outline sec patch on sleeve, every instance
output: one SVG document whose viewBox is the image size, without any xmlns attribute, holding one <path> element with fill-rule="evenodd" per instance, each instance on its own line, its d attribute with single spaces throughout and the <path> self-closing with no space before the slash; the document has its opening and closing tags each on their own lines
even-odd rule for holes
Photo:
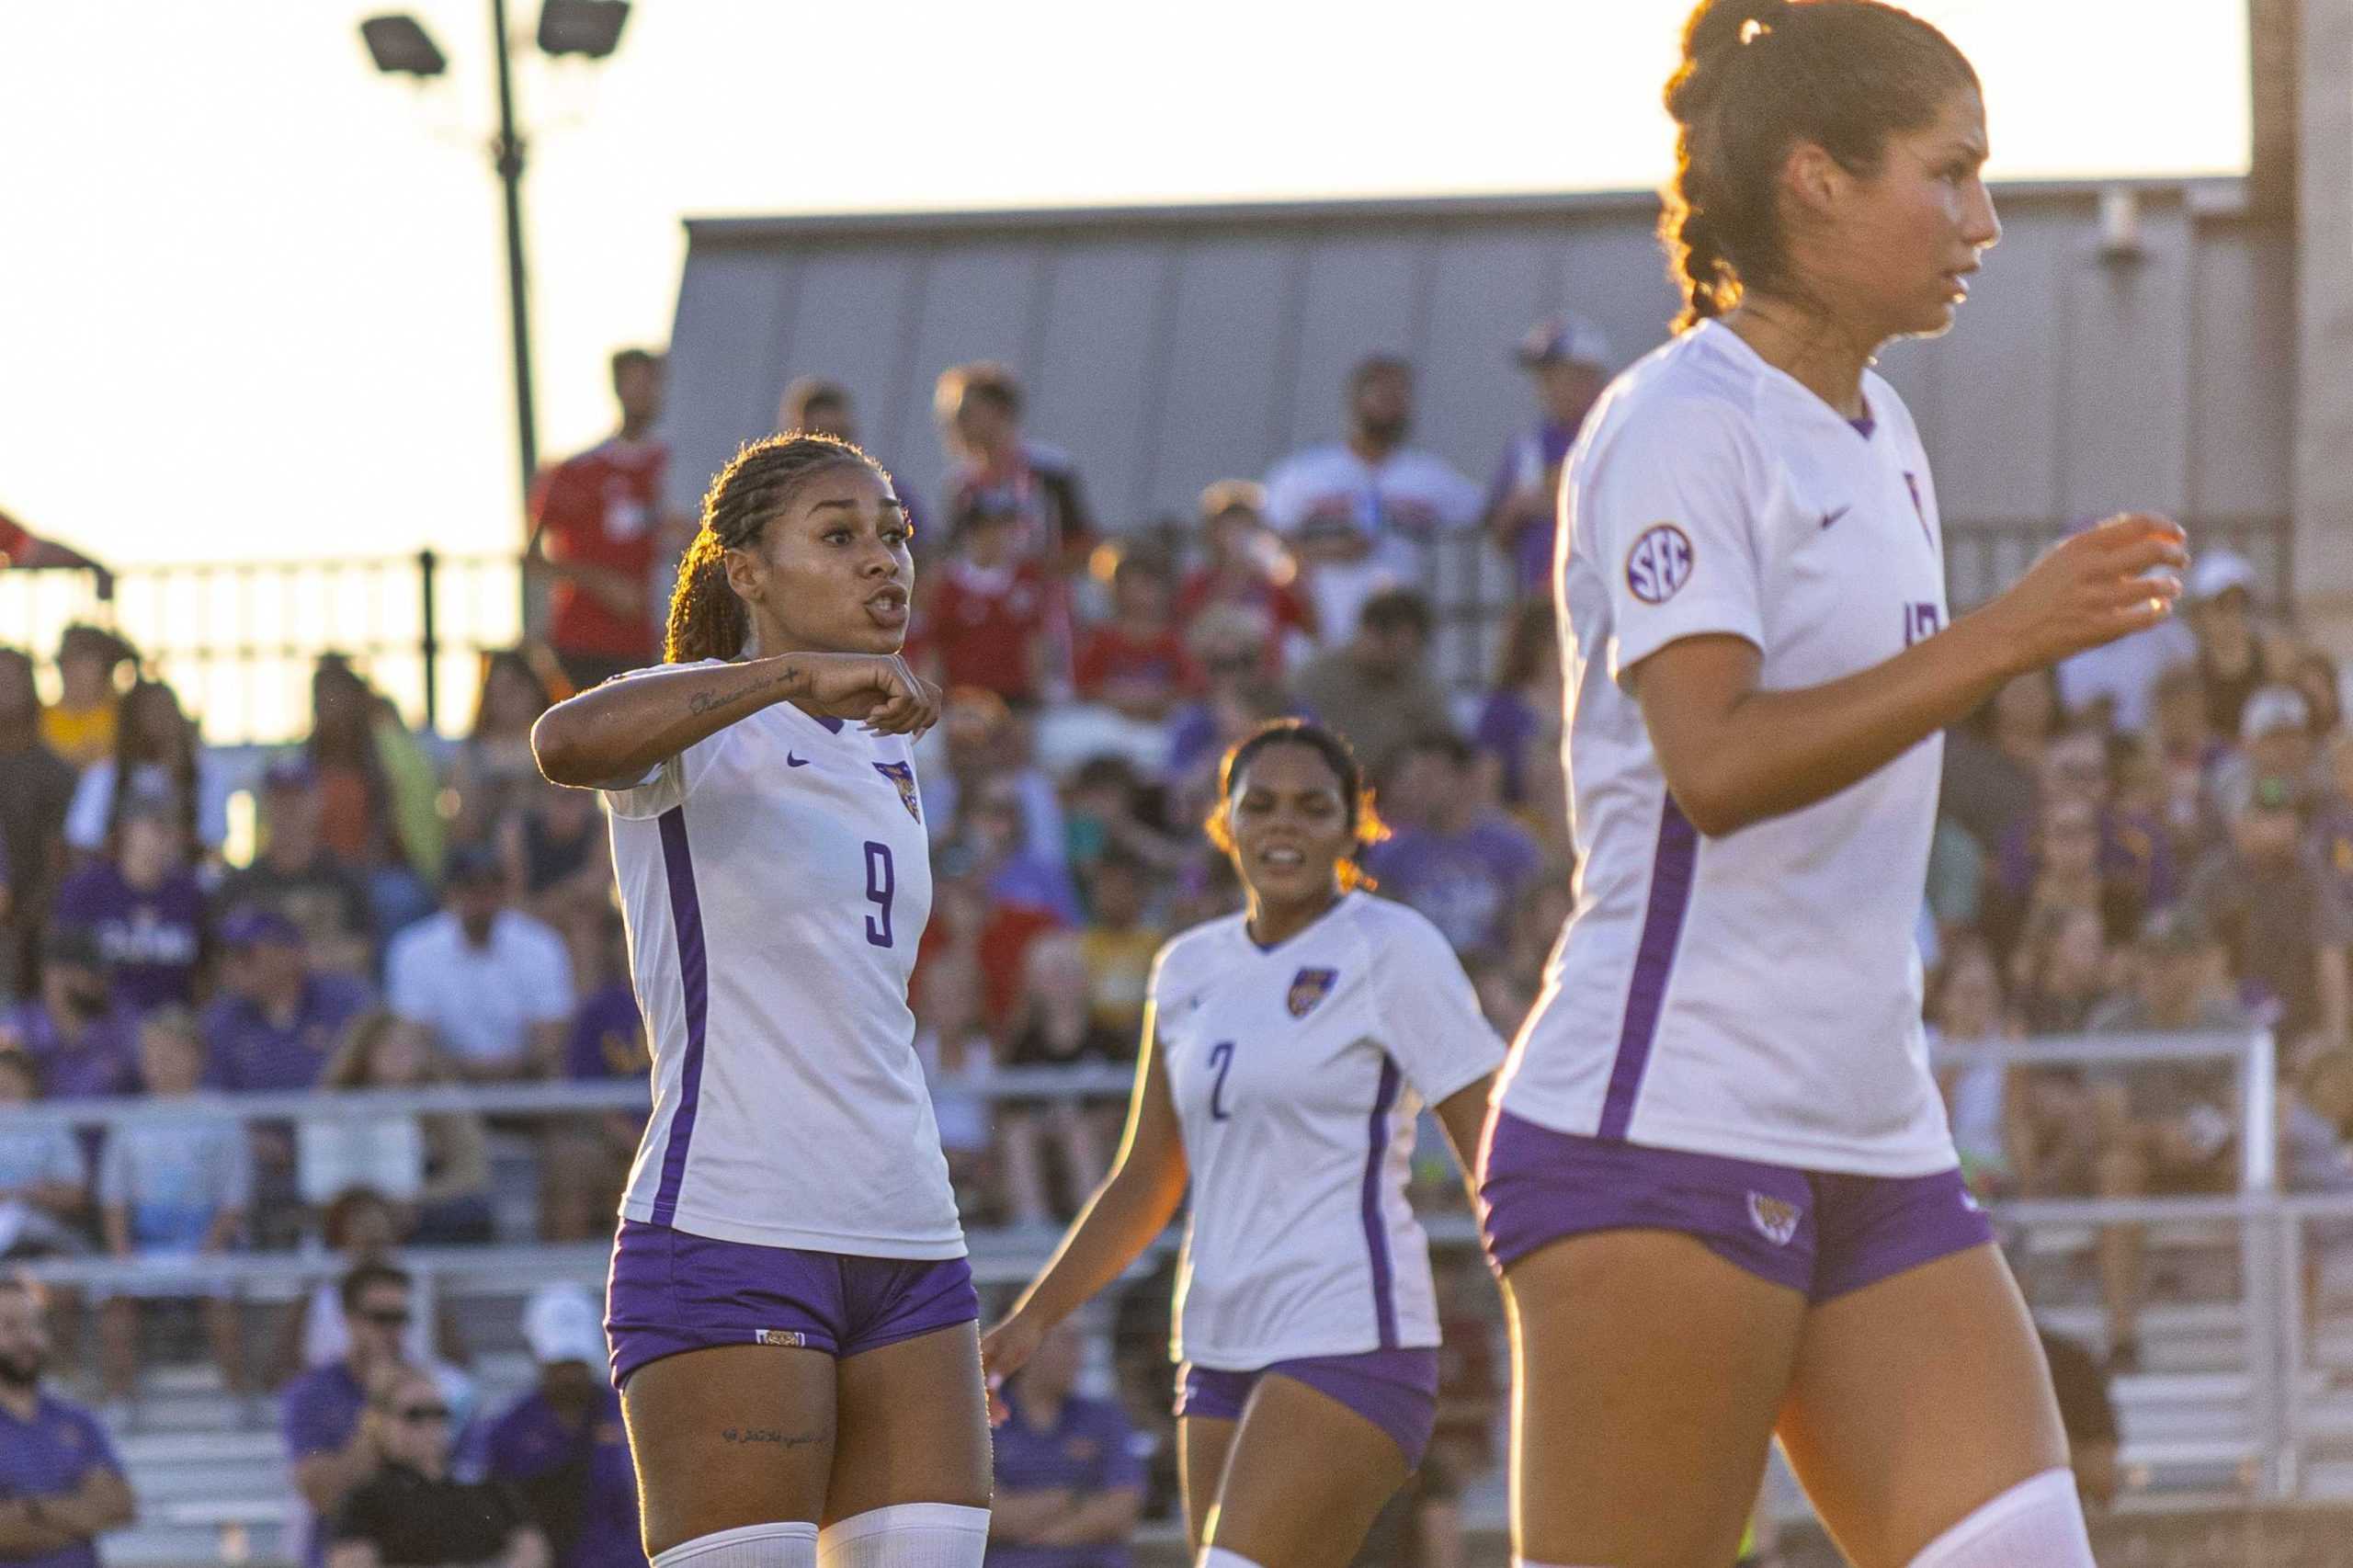
<svg viewBox="0 0 2353 1568">
<path fill-rule="evenodd" d="M 1625 569 L 1629 590 L 1643 603 L 1658 606 L 1673 597 L 1688 580 L 1694 564 L 1694 551 L 1688 537 L 1675 524 L 1662 522 L 1650 526 L 1634 541 L 1629 552 Z"/>
</svg>

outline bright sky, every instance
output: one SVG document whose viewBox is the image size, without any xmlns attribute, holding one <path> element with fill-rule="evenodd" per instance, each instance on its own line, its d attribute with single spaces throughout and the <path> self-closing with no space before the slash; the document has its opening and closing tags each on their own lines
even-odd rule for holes
<svg viewBox="0 0 2353 1568">
<path fill-rule="evenodd" d="M 510 550 L 519 544 L 499 207 L 483 147 L 492 118 L 487 0 L 416 0 L 453 67 L 422 89 L 372 73 L 356 24 L 400 0 L 238 0 L 238 4 L 0 0 L 0 509 L 114 562 Z M 1659 179 L 1670 140 L 1656 101 L 1688 0 L 1451 0 L 1442 7 L 1330 0 L 1196 0 L 1184 6 L 1106 6 L 1099 0 L 861 0 L 824 7 L 765 0 L 638 0 L 619 55 L 598 66 L 518 54 L 522 113 L 533 134 L 529 203 L 542 452 L 559 454 L 596 439 L 610 421 L 602 365 L 610 347 L 666 336 L 683 249 L 682 215 L 1628 187 Z M 2144 0 L 1915 0 L 1972 54 L 1987 82 L 1996 176 L 2237 172 L 2248 155 L 2245 0 L 2168 0 L 2157 27 Z M 536 21 L 536 0 L 513 0 L 518 35 Z"/>
</svg>

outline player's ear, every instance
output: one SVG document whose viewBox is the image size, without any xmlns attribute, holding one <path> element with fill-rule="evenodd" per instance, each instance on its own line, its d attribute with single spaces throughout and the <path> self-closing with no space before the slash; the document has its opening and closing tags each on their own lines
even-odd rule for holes
<svg viewBox="0 0 2353 1568">
<path fill-rule="evenodd" d="M 765 571 L 755 551 L 731 547 L 722 551 L 722 560 L 728 585 L 738 597 L 747 604 L 760 603 L 765 592 Z"/>
</svg>

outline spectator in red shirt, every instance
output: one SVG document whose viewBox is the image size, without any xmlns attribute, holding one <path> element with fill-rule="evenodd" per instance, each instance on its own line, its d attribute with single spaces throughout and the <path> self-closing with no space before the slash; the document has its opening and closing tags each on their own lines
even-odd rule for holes
<svg viewBox="0 0 2353 1568">
<path fill-rule="evenodd" d="M 1023 437 L 1023 392 L 1011 369 L 1000 364 L 979 362 L 949 369 L 935 384 L 935 407 L 954 467 L 946 481 L 946 516 L 955 519 L 984 507 L 1011 509 L 1026 525 L 1016 547 L 1020 556 L 1047 563 L 1057 577 L 1081 570 L 1099 536 L 1075 467 L 1066 453 Z"/>
<path fill-rule="evenodd" d="M 614 437 L 540 474 L 530 499 L 532 535 L 526 559 L 551 577 L 550 640 L 573 683 L 584 687 L 656 659 L 661 637 L 654 612 L 653 576 L 661 546 L 662 489 L 668 448 L 651 435 L 662 411 L 665 372 L 662 358 L 643 348 L 626 348 L 613 355 L 610 369 L 622 423 Z"/>
<path fill-rule="evenodd" d="M 1294 633 L 1313 642 L 1319 631 L 1312 606 L 1291 587 L 1298 570 L 1285 545 L 1267 523 L 1264 487 L 1247 480 L 1227 480 L 1211 484 L 1202 494 L 1199 506 L 1206 559 L 1183 584 L 1176 602 L 1177 619 L 1188 626 L 1212 606 L 1233 606 L 1249 615 L 1259 635 L 1267 676 L 1281 674 L 1285 643 Z"/>
<path fill-rule="evenodd" d="M 1019 543 L 1026 525 L 1019 512 L 987 500 L 957 518 L 954 554 L 925 597 L 916 634 L 918 664 L 926 676 L 944 687 L 974 687 L 988 690 L 1015 704 L 1031 704 L 1045 697 L 1050 656 L 1051 586 L 1037 561 L 1019 557 Z"/>
<path fill-rule="evenodd" d="M 1173 574 L 1166 561 L 1154 552 L 1131 551 L 1121 558 L 1113 574 L 1113 616 L 1089 630 L 1081 647 L 1075 673 L 1078 694 L 1086 700 L 1107 704 L 1129 719 L 1155 723 L 1165 720 L 1178 700 L 1201 695 L 1206 680 L 1188 651 L 1172 613 Z"/>
</svg>

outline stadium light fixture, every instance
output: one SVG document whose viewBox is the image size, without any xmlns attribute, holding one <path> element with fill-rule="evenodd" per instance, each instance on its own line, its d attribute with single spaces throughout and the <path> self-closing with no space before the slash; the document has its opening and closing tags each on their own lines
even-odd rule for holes
<svg viewBox="0 0 2353 1568">
<path fill-rule="evenodd" d="M 375 67 L 383 74 L 412 75 L 422 79 L 441 74 L 447 68 L 447 58 L 416 17 L 404 14 L 388 14 L 367 18 L 359 25 L 363 40 Z"/>
<path fill-rule="evenodd" d="M 544 0 L 536 34 L 539 51 L 551 57 L 576 55 L 592 60 L 607 59 L 616 50 L 630 12 L 628 0 Z"/>
</svg>

